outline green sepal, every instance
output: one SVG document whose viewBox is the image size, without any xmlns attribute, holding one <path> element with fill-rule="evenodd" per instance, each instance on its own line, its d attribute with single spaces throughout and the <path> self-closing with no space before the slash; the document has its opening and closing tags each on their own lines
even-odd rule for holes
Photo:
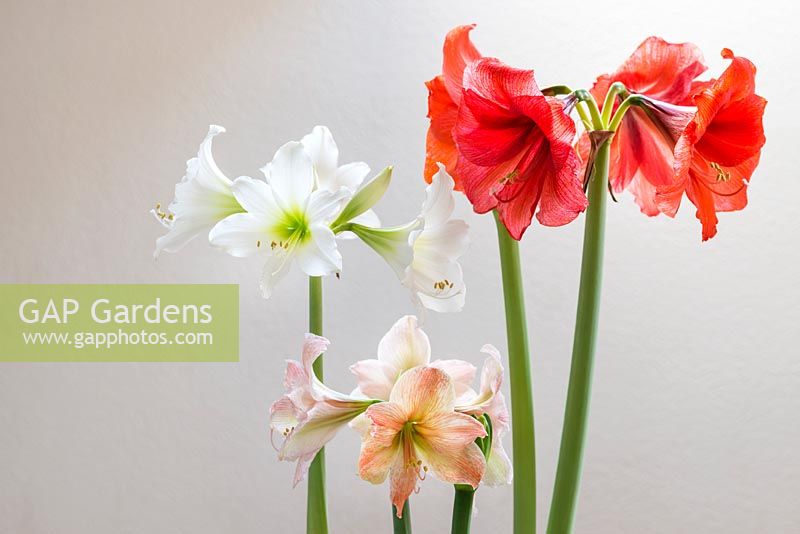
<svg viewBox="0 0 800 534">
<path fill-rule="evenodd" d="M 356 217 L 364 213 L 377 203 L 386 191 L 390 183 L 393 167 L 389 165 L 359 190 L 351 199 L 343 209 L 337 218 L 331 225 L 332 230 L 336 233 L 343 230 L 342 227 Z"/>
</svg>

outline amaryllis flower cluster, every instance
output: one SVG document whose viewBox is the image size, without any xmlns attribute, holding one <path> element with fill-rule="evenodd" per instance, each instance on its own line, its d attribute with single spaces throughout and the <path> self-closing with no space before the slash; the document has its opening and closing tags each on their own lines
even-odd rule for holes
<svg viewBox="0 0 800 534">
<path fill-rule="evenodd" d="M 362 161 L 339 166 L 339 150 L 329 130 L 319 125 L 299 141 L 288 142 L 278 149 L 270 162 L 262 168 L 263 179 L 241 176 L 232 181 L 219 169 L 212 155 L 212 139 L 225 129 L 212 125 L 195 158 L 188 160 L 185 177 L 175 186 L 175 198 L 165 211 L 158 204 L 153 213 L 169 232 L 157 240 L 155 255 L 163 251 L 176 252 L 198 235 L 207 235 L 210 244 L 236 257 L 260 256 L 265 259 L 260 281 L 261 294 L 267 299 L 294 262 L 306 275 L 317 277 L 340 273 L 344 263 L 336 240 L 358 237 L 383 256 L 406 287 L 420 310 L 426 308 L 441 312 L 458 311 L 463 307 L 466 290 L 459 259 L 468 246 L 468 227 L 464 221 L 452 219 L 454 180 L 443 170 L 437 173 L 428 189 L 420 214 L 405 225 L 383 228 L 372 209 L 388 188 L 393 168 L 388 167 L 365 184 L 370 168 Z"/>
<path fill-rule="evenodd" d="M 314 455 L 348 423 L 362 435 L 358 472 L 364 480 L 377 484 L 390 479 L 390 497 L 400 517 L 405 502 L 428 472 L 452 484 L 467 484 L 476 489 L 479 484 L 494 485 L 509 483 L 512 476 L 511 464 L 501 442 L 511 425 L 502 391 L 503 369 L 498 351 L 489 344 L 481 350 L 487 354 L 477 391 L 472 388 L 477 369 L 468 362 L 455 359 L 431 359 L 431 343 L 413 315 L 400 319 L 379 342 L 376 358 L 357 362 L 351 368 L 358 385 L 349 396 L 330 389 L 315 376 L 312 367 L 313 361 L 327 349 L 329 342 L 324 338 L 307 333 L 300 361 L 288 360 L 284 382 L 285 394 L 271 406 L 270 425 L 279 459 L 297 462 L 294 484 L 302 480 Z"/>
<path fill-rule="evenodd" d="M 496 59 L 483 57 L 468 37 L 474 25 L 453 28 L 445 40 L 442 74 L 428 82 L 430 127 L 428 131 L 425 176 L 430 181 L 439 162 L 443 164 L 479 214 L 495 209 L 512 237 L 519 240 L 535 215 L 543 226 L 566 225 L 587 207 L 585 186 L 592 173 L 593 146 L 610 140 L 610 189 L 616 192 L 631 191 L 644 214 L 675 216 L 684 194 L 696 207 L 704 241 L 716 235 L 717 212 L 741 210 L 747 203 L 747 188 L 765 142 L 762 120 L 766 100 L 755 94 L 755 66 L 726 48 L 721 55 L 732 62 L 719 78 L 700 82 L 696 78 L 707 69 L 700 51 L 693 43 L 673 44 L 656 37 L 647 38 L 617 71 L 599 76 L 590 91 L 571 91 L 563 85 L 539 89 L 532 70 L 515 69 Z M 576 127 L 569 115 L 575 109 L 579 114 L 586 131 L 575 146 Z"/>
</svg>

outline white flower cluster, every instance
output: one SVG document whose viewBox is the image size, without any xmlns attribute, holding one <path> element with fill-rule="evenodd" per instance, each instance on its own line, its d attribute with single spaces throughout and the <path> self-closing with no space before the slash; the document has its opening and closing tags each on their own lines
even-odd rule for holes
<svg viewBox="0 0 800 534">
<path fill-rule="evenodd" d="M 393 170 L 389 167 L 364 184 L 371 169 L 362 161 L 339 166 L 339 150 L 328 128 L 318 125 L 299 142 L 288 142 L 278 149 L 271 161 L 262 168 L 263 179 L 244 176 L 231 180 L 216 165 L 211 152 L 213 137 L 226 130 L 212 124 L 195 158 L 189 159 L 185 176 L 175 187 L 175 198 L 164 212 L 159 204 L 152 213 L 169 231 L 156 241 L 156 257 L 161 251 L 176 252 L 197 235 L 207 235 L 210 244 L 238 258 L 263 254 L 265 261 L 260 281 L 261 294 L 268 299 L 275 285 L 294 263 L 308 276 L 325 276 L 342 271 L 342 259 L 336 240 L 356 236 L 385 258 L 418 306 L 441 312 L 459 311 L 463 307 L 466 290 L 459 259 L 468 245 L 468 227 L 464 221 L 451 219 L 454 207 L 453 180 L 441 165 L 428 189 L 420 214 L 407 224 L 383 228 L 372 208 L 387 190 Z"/>
</svg>

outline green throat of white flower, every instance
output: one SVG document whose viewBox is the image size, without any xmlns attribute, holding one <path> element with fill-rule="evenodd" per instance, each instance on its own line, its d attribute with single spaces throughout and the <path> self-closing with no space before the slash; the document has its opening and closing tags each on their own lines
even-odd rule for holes
<svg viewBox="0 0 800 534">
<path fill-rule="evenodd" d="M 269 244 L 270 249 L 274 251 L 279 249 L 288 250 L 296 246 L 301 245 L 311 239 L 311 233 L 310 224 L 305 212 L 299 209 L 283 212 L 281 218 L 271 227 L 267 233 L 272 239 Z M 261 247 L 262 243 L 259 241 L 256 246 Z"/>
</svg>

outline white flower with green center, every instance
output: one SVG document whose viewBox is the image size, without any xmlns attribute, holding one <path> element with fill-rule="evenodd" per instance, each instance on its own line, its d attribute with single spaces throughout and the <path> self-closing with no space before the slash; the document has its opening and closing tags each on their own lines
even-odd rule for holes
<svg viewBox="0 0 800 534">
<path fill-rule="evenodd" d="M 337 248 L 335 236 L 329 225 L 340 210 L 342 203 L 352 195 L 345 186 L 335 190 L 316 188 L 317 174 L 311 157 L 301 142 L 288 142 L 277 151 L 271 163 L 264 168 L 267 182 L 244 176 L 237 178 L 231 186 L 232 194 L 246 211 L 229 216 L 214 226 L 209 235 L 210 243 L 237 257 L 245 257 L 258 254 L 267 256 L 260 283 L 262 295 L 268 299 L 276 282 L 284 275 L 295 260 L 303 272 L 309 276 L 324 276 L 339 272 L 342 267 L 342 258 Z"/>
<path fill-rule="evenodd" d="M 355 194 L 371 170 L 365 162 L 353 162 L 339 166 L 339 149 L 329 129 L 325 126 L 317 125 L 306 135 L 300 141 L 313 162 L 315 173 L 315 183 L 314 188 L 336 192 L 343 188 L 347 188 L 351 193 Z M 380 226 L 380 221 L 376 214 L 370 208 L 351 220 L 355 222 L 374 227 Z M 339 238 L 351 238 L 355 236 L 348 232 L 344 232 L 338 235 Z M 270 171 L 270 163 L 261 169 L 266 176 Z"/>
<path fill-rule="evenodd" d="M 419 216 L 408 224 L 394 227 L 376 228 L 361 224 L 348 224 L 344 225 L 383 257 L 404 285 L 411 290 L 413 299 L 422 315 L 422 307 L 442 313 L 460 311 L 464 306 L 466 289 L 463 279 L 462 269 L 458 261 L 468 247 L 468 225 L 463 220 L 451 219 L 454 208 L 454 181 L 440 164 L 440 171 L 433 176 L 431 184 L 426 188 L 426 198 Z"/>
<path fill-rule="evenodd" d="M 169 229 L 168 233 L 157 239 L 154 257 L 158 257 L 160 251 L 176 252 L 198 235 L 206 234 L 215 224 L 230 215 L 244 210 L 231 191 L 232 182 L 222 172 L 216 164 L 212 155 L 212 140 L 214 136 L 225 131 L 224 127 L 212 125 L 200 146 L 196 157 L 187 161 L 186 172 L 182 179 L 175 187 L 174 199 L 164 212 L 159 204 L 151 211 L 164 226 Z"/>
</svg>

